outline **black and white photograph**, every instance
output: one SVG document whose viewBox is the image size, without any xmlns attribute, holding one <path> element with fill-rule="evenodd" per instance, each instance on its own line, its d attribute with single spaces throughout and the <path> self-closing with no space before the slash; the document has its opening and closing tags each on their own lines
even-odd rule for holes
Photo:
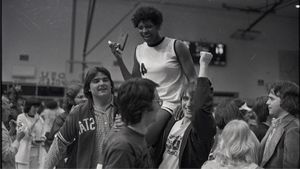
<svg viewBox="0 0 300 169">
<path fill-rule="evenodd" d="M 300 169 L 299 74 L 299 0 L 2 0 L 1 35 L 1 64 L 2 142 L 1 169 L 61 169 L 65 168 L 84 169 L 139 169 L 143 168 L 174 169 Z"/>
</svg>

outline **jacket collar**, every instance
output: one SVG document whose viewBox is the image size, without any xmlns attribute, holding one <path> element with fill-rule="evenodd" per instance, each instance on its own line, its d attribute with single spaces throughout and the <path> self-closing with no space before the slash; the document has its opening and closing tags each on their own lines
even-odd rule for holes
<svg viewBox="0 0 300 169">
<path fill-rule="evenodd" d="M 285 130 L 285 127 L 293 121 L 295 120 L 295 117 L 289 114 L 282 118 L 281 122 L 278 127 L 277 127 L 275 132 L 273 136 L 272 137 L 272 141 L 268 144 L 270 144 L 268 149 L 266 150 L 264 150 L 265 146 L 266 146 L 266 142 L 273 129 L 273 127 L 270 127 L 267 132 L 261 143 L 262 146 L 260 147 L 262 148 L 261 151 L 262 159 L 261 166 L 263 166 L 267 163 L 274 153 L 275 150 L 278 143 L 279 143 L 280 139 L 282 136 Z M 264 151 L 267 151 L 265 154 Z"/>
</svg>

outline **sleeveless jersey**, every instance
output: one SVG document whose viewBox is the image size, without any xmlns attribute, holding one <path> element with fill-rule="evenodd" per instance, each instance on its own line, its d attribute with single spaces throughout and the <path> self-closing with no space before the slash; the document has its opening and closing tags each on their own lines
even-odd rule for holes
<svg viewBox="0 0 300 169">
<path fill-rule="evenodd" d="M 142 77 L 149 79 L 155 82 L 160 85 L 157 89 L 160 98 L 164 101 L 162 105 L 173 110 L 180 102 L 180 95 L 184 85 L 188 82 L 182 70 L 180 63 L 179 63 L 174 49 L 175 39 L 170 39 L 172 38 L 165 37 L 163 41 L 158 45 L 153 47 L 149 47 L 146 42 L 143 43 L 137 46 L 136 53 L 136 58 L 140 66 L 140 72 Z"/>
</svg>

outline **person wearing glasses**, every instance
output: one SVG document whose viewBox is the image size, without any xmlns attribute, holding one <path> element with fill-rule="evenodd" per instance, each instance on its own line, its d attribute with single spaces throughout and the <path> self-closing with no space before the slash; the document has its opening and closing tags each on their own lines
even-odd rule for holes
<svg viewBox="0 0 300 169">
<path fill-rule="evenodd" d="M 166 169 L 183 168 L 201 168 L 202 165 L 207 159 L 214 140 L 214 136 L 216 132 L 216 127 L 214 119 L 212 115 L 213 103 L 213 91 L 210 80 L 208 78 L 208 71 L 207 73 L 208 65 L 212 58 L 212 54 L 207 52 L 201 52 L 201 57 L 199 61 L 200 65 L 199 73 L 197 83 L 191 83 L 186 86 L 181 94 L 181 112 L 183 116 L 180 120 L 176 120 L 173 116 L 169 121 L 158 144 L 153 145 L 152 153 L 156 168 Z M 148 132 L 153 133 L 154 131 Z"/>
<path fill-rule="evenodd" d="M 159 85 L 148 79 L 138 78 L 134 78 L 124 82 L 120 87 L 118 91 L 117 100 L 122 119 L 122 121 L 127 125 L 118 132 L 111 132 L 109 136 L 104 140 L 103 145 L 104 148 L 102 158 L 103 156 L 103 169 L 114 168 L 153 168 L 153 164 L 147 144 L 145 140 L 145 135 L 147 132 L 149 125 L 155 121 L 157 113 L 161 106 L 162 102 L 158 95 L 156 88 Z"/>
<path fill-rule="evenodd" d="M 150 127 L 157 131 L 162 131 L 166 123 L 174 113 L 174 111 L 180 104 L 180 94 L 182 91 L 185 84 L 196 80 L 196 73 L 190 52 L 186 44 L 182 41 L 167 37 L 162 36 L 160 33 L 160 29 L 163 21 L 163 17 L 161 12 L 155 8 L 147 6 L 143 6 L 136 10 L 131 20 L 132 20 L 133 25 L 137 30 L 144 41 L 143 43 L 137 46 L 134 55 L 134 63 L 132 73 L 129 72 L 122 59 L 122 52 L 120 49 L 120 44 L 113 42 L 109 42 L 109 45 L 113 54 L 116 58 L 122 74 L 125 80 L 135 77 L 140 77 L 149 79 L 160 85 L 157 89 L 159 96 L 163 101 L 161 109 L 157 114 L 157 122 Z M 157 132 L 157 135 L 147 138 L 147 142 L 151 144 L 157 141 L 161 132 Z"/>
</svg>

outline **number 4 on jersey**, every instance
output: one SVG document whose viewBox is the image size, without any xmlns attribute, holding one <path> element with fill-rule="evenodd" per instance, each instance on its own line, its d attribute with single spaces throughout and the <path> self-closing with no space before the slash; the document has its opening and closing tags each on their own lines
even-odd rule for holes
<svg viewBox="0 0 300 169">
<path fill-rule="evenodd" d="M 147 72 L 147 68 L 146 70 L 145 66 L 143 62 L 141 65 L 141 71 L 142 75 L 145 75 Z"/>
</svg>

